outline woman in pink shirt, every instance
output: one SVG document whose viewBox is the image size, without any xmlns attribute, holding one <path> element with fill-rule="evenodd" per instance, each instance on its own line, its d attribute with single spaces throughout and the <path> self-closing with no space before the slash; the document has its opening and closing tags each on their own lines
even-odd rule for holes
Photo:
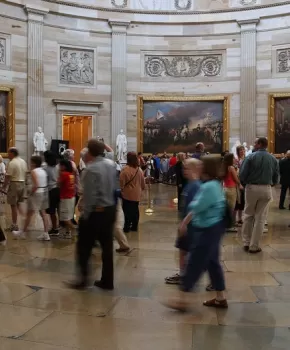
<svg viewBox="0 0 290 350">
<path fill-rule="evenodd" d="M 223 165 L 224 175 L 224 179 L 223 184 L 226 197 L 228 204 L 233 212 L 234 212 L 235 207 L 237 199 L 237 192 L 239 185 L 240 187 L 240 182 L 238 177 L 237 172 L 234 166 L 234 155 L 231 153 L 224 155 Z"/>
</svg>

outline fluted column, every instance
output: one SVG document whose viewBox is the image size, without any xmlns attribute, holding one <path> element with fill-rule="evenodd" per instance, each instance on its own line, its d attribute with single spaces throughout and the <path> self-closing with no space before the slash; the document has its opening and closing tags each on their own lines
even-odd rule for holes
<svg viewBox="0 0 290 350">
<path fill-rule="evenodd" d="M 240 90 L 240 138 L 241 142 L 246 142 L 252 145 L 256 137 L 256 49 L 257 45 L 256 40 L 256 27 L 259 22 L 259 19 L 254 19 L 250 20 L 237 21 L 241 28 L 241 61 L 240 65 L 241 67 Z"/>
<path fill-rule="evenodd" d="M 44 16 L 50 11 L 47 9 L 31 5 L 26 5 L 26 9 L 28 18 L 28 124 L 28 157 L 30 157 L 33 151 L 33 136 L 39 126 L 44 127 L 44 111 L 43 98 L 44 94 L 43 69 L 43 24 Z"/>
<path fill-rule="evenodd" d="M 113 148 L 114 146 L 115 148 L 116 138 L 122 128 L 126 135 L 127 123 L 127 108 L 126 95 L 127 61 L 127 28 L 131 22 L 123 21 L 119 21 L 111 20 L 110 23 L 112 30 L 112 85 L 111 108 L 111 135 Z"/>
</svg>

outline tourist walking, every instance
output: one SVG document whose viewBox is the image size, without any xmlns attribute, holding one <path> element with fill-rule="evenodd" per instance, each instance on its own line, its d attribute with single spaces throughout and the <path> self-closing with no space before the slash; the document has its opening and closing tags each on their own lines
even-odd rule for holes
<svg viewBox="0 0 290 350">
<path fill-rule="evenodd" d="M 176 310 L 184 311 L 188 308 L 189 304 L 187 297 L 189 293 L 196 284 L 204 272 L 208 271 L 210 277 L 211 283 L 215 288 L 216 292 L 216 298 L 203 303 L 204 306 L 220 308 L 227 308 L 228 306 L 224 293 L 225 287 L 224 273 L 219 259 L 221 242 L 223 236 L 225 231 L 225 222 L 226 202 L 223 189 L 219 180 L 216 179 L 220 177 L 220 161 L 218 157 L 206 156 L 203 159 L 203 168 L 201 178 L 203 182 L 198 193 L 188 207 L 189 213 L 182 222 L 179 227 L 180 235 L 188 234 L 194 236 L 194 243 L 191 247 L 185 272 L 182 278 L 181 291 L 178 299 L 169 300 L 165 305 Z M 192 225 L 188 226 L 189 222 Z"/>
<path fill-rule="evenodd" d="M 57 159 L 54 153 L 50 151 L 44 152 L 44 157 L 46 165 L 45 169 L 47 174 L 48 186 L 48 191 L 49 205 L 46 211 L 50 216 L 52 227 L 48 234 L 51 236 L 59 236 L 59 226 L 58 219 L 56 214 L 59 213 L 60 195 L 60 190 L 58 186 L 58 182 L 59 172 L 56 166 L 57 164 Z"/>
<path fill-rule="evenodd" d="M 276 158 L 267 152 L 268 142 L 267 138 L 261 137 L 255 143 L 255 152 L 246 157 L 241 167 L 239 175 L 242 183 L 246 185 L 245 194 L 245 213 L 244 222 L 242 228 L 242 234 L 244 246 L 244 250 L 251 253 L 256 253 L 261 252 L 260 241 L 263 231 L 266 219 L 268 206 L 272 199 L 272 186 L 277 184 L 279 179 L 279 166 Z"/>
<path fill-rule="evenodd" d="M 6 234 L 5 236 L 6 223 L 5 216 L 6 192 L 4 188 L 6 169 L 2 156 L 0 154 L 0 245 L 5 245 L 6 243 Z"/>
<path fill-rule="evenodd" d="M 13 230 L 12 232 L 14 237 L 18 239 L 26 239 L 27 231 L 29 226 L 31 222 L 32 217 L 35 213 L 39 213 L 42 219 L 44 228 L 44 232 L 37 239 L 44 241 L 49 241 L 50 237 L 48 233 L 48 222 L 46 212 L 47 207 L 48 209 L 48 186 L 47 175 L 46 171 L 42 167 L 42 158 L 39 156 L 31 156 L 31 177 L 32 187 L 28 197 L 27 204 L 27 212 L 23 229 L 19 230 Z"/>
<path fill-rule="evenodd" d="M 285 209 L 284 204 L 287 192 L 288 190 L 290 193 L 290 150 L 288 150 L 284 159 L 280 160 L 279 164 L 280 174 L 280 180 L 281 188 L 279 205 L 279 209 Z M 290 209 L 290 202 L 289 204 L 289 211 Z"/>
<path fill-rule="evenodd" d="M 19 151 L 14 146 L 8 150 L 8 154 L 9 162 L 6 170 L 5 181 L 3 186 L 4 190 L 8 184 L 7 197 L 7 203 L 11 206 L 12 224 L 9 230 L 12 231 L 18 231 L 19 229 L 17 224 L 18 214 L 18 210 L 21 214 L 22 212 L 20 205 L 24 200 L 25 190 L 25 185 L 27 169 L 27 165 L 25 161 L 19 156 Z"/>
<path fill-rule="evenodd" d="M 181 195 L 187 183 L 187 179 L 184 177 L 183 170 L 185 158 L 185 153 L 178 153 L 177 158 L 178 160 L 175 167 L 176 175 L 176 181 L 178 200 L 178 210 L 180 213 L 181 209 L 181 205 L 180 207 L 181 199 Z"/>
<path fill-rule="evenodd" d="M 91 256 L 92 250 L 96 240 L 100 242 L 102 250 L 102 275 L 100 280 L 94 283 L 95 286 L 103 289 L 112 290 L 114 286 L 113 249 L 113 231 L 115 220 L 116 211 L 115 200 L 116 176 L 116 168 L 114 162 L 104 157 L 105 144 L 95 139 L 88 140 L 88 151 L 85 157 L 86 167 L 82 181 L 83 185 L 82 205 L 83 213 L 79 220 L 79 229 L 77 245 L 77 259 L 78 273 L 77 280 L 67 284 L 70 288 L 79 289 L 86 288 L 89 282 L 89 261 Z"/>
<path fill-rule="evenodd" d="M 236 202 L 234 216 L 235 221 L 237 226 L 241 227 L 243 223 L 243 217 L 242 217 L 245 205 L 245 192 L 243 184 L 242 183 L 240 187 L 239 185 L 238 194 L 238 199 Z M 239 172 L 242 164 L 245 158 L 245 148 L 243 145 L 239 145 L 238 147 L 237 145 L 236 151 L 237 157 L 235 161 L 235 166 L 239 176 Z"/>
<path fill-rule="evenodd" d="M 145 181 L 143 173 L 139 166 L 138 158 L 135 152 L 129 152 L 127 155 L 127 164 L 122 170 L 120 174 L 120 182 L 121 194 L 123 202 L 123 208 L 125 219 L 124 227 L 123 229 L 124 233 L 128 233 L 130 231 L 138 232 L 139 216 L 139 204 L 141 197 L 142 192 L 145 188 Z"/>
</svg>

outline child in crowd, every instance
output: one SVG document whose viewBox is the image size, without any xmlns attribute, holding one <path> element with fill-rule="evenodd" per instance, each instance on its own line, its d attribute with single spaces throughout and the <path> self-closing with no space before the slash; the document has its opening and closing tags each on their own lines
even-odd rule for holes
<svg viewBox="0 0 290 350">
<path fill-rule="evenodd" d="M 188 181 L 181 195 L 181 202 L 180 207 L 182 214 L 182 220 L 188 213 L 188 205 L 192 202 L 200 187 L 200 176 L 201 168 L 202 164 L 200 160 L 193 158 L 185 160 L 183 172 L 185 177 Z M 187 234 L 180 236 L 178 235 L 176 242 L 176 246 L 179 250 L 179 266 L 180 272 L 172 276 L 165 278 L 165 284 L 180 284 L 181 282 L 182 275 L 185 265 L 186 258 L 191 246 L 193 239 L 191 234 L 187 233 Z"/>
<path fill-rule="evenodd" d="M 71 220 L 74 214 L 75 200 L 75 177 L 73 173 L 73 168 L 72 163 L 68 160 L 61 160 L 59 164 L 60 169 L 60 173 L 59 177 L 58 182 L 60 189 L 60 204 L 59 213 L 60 217 L 59 220 L 63 222 L 65 226 L 66 230 L 65 235 L 64 233 L 64 238 L 68 239 L 72 238 L 71 231 L 74 227 Z"/>
</svg>

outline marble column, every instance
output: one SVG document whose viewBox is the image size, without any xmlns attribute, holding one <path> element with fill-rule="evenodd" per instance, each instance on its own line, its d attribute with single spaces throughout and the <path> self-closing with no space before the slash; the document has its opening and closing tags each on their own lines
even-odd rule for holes
<svg viewBox="0 0 290 350">
<path fill-rule="evenodd" d="M 122 128 L 126 135 L 127 127 L 127 106 L 126 95 L 127 61 L 127 29 L 130 23 L 126 21 L 121 21 L 109 20 L 112 30 L 112 82 L 111 105 L 111 135 L 112 147 L 116 147 L 116 138 Z"/>
<path fill-rule="evenodd" d="M 240 141 L 249 143 L 247 145 L 253 145 L 256 135 L 256 62 L 256 51 L 257 47 L 256 36 L 256 27 L 259 22 L 259 19 L 253 19 L 249 20 L 245 20 L 237 21 L 241 29 L 241 61 L 240 65 L 241 69 L 240 86 Z"/>
<path fill-rule="evenodd" d="M 26 5 L 26 9 L 28 18 L 28 117 L 27 124 L 28 130 L 27 134 L 28 138 L 28 160 L 33 152 L 33 142 L 32 142 L 34 134 L 37 130 L 38 126 L 44 128 L 44 108 L 43 99 L 44 95 L 43 66 L 43 24 L 44 16 L 50 11 L 47 9 L 32 5 Z"/>
</svg>

